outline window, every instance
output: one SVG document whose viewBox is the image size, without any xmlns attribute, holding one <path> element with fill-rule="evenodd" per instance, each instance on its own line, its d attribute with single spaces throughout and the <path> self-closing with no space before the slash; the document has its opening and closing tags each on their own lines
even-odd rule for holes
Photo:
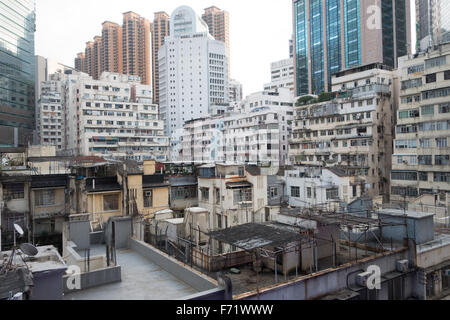
<svg viewBox="0 0 450 320">
<path fill-rule="evenodd" d="M 204 201 L 209 201 L 209 188 L 201 188 L 201 200 Z"/>
<path fill-rule="evenodd" d="M 244 189 L 238 189 L 234 190 L 233 194 L 234 198 L 234 205 L 237 205 L 243 202 L 251 202 L 252 200 L 252 190 L 251 188 L 248 188 Z"/>
<path fill-rule="evenodd" d="M 426 76 L 426 83 L 432 83 L 436 82 L 436 73 L 432 74 L 430 74 Z"/>
<path fill-rule="evenodd" d="M 278 197 L 278 188 L 274 187 L 272 187 L 271 189 L 270 187 L 269 198 L 273 198 Z"/>
<path fill-rule="evenodd" d="M 434 182 L 450 182 L 450 173 L 448 172 L 438 172 L 434 173 Z"/>
<path fill-rule="evenodd" d="M 416 172 L 398 171 L 393 171 L 392 174 L 392 180 L 412 181 L 417 181 L 418 174 Z"/>
<path fill-rule="evenodd" d="M 309 187 L 307 189 L 307 198 L 310 199 L 312 198 L 312 189 L 313 188 Z"/>
<path fill-rule="evenodd" d="M 104 212 L 114 211 L 118 211 L 119 209 L 119 195 L 117 194 L 113 195 L 104 195 L 103 198 L 103 208 Z"/>
<path fill-rule="evenodd" d="M 327 189 L 326 193 L 327 199 L 328 200 L 338 200 L 339 198 L 339 190 L 338 188 L 334 188 L 332 189 Z"/>
<path fill-rule="evenodd" d="M 414 88 L 422 86 L 422 78 L 416 78 L 418 79 L 414 79 L 403 81 L 402 81 L 401 85 L 401 89 L 404 90 L 412 88 Z"/>
<path fill-rule="evenodd" d="M 450 103 L 446 103 L 444 104 L 440 104 L 439 107 L 439 113 L 442 114 L 446 113 L 450 113 Z"/>
<path fill-rule="evenodd" d="M 144 191 L 144 208 L 152 208 L 153 206 L 153 193 L 150 189 L 150 191 Z"/>
<path fill-rule="evenodd" d="M 35 206 L 39 207 L 44 206 L 50 206 L 55 205 L 55 191 L 53 190 L 38 190 L 40 191 L 35 191 Z"/>
<path fill-rule="evenodd" d="M 20 184 L 7 184 L 3 185 L 3 196 L 5 201 L 16 199 L 24 199 L 24 186 L 23 182 L 22 184 L 18 183 Z"/>
<path fill-rule="evenodd" d="M 430 155 L 426 155 L 424 156 L 419 156 L 418 159 L 420 165 L 430 165 L 434 164 L 432 162 L 432 156 Z"/>
<path fill-rule="evenodd" d="M 437 138 L 436 141 L 436 147 L 439 148 L 447 148 L 448 144 L 447 146 L 447 139 L 446 137 L 444 138 Z"/>
<path fill-rule="evenodd" d="M 434 105 L 429 105 L 425 106 L 422 106 L 421 109 L 422 115 L 434 115 Z"/>
<path fill-rule="evenodd" d="M 398 149 L 404 149 L 413 148 L 417 148 L 417 140 L 397 140 L 395 143 L 395 147 Z"/>
<path fill-rule="evenodd" d="M 219 205 L 221 202 L 221 195 L 220 190 L 221 189 L 217 188 L 215 190 L 215 194 L 216 200 L 215 198 L 216 202 L 216 205 Z"/>
<path fill-rule="evenodd" d="M 450 80 L 450 70 L 448 70 L 444 72 L 444 80 Z"/>
<path fill-rule="evenodd" d="M 408 68 L 408 74 L 423 72 L 424 70 L 424 66 L 425 68 L 424 64 L 420 64 L 418 65 L 412 66 Z"/>
<path fill-rule="evenodd" d="M 300 198 L 300 187 L 291 187 L 291 196 L 295 198 Z"/>
<path fill-rule="evenodd" d="M 428 69 L 441 66 L 446 64 L 446 56 L 442 56 L 438 57 L 435 58 L 431 59 L 430 59 L 425 62 L 425 68 Z"/>
<path fill-rule="evenodd" d="M 448 155 L 436 155 L 435 158 L 435 165 L 449 165 L 450 163 L 450 156 Z"/>
</svg>

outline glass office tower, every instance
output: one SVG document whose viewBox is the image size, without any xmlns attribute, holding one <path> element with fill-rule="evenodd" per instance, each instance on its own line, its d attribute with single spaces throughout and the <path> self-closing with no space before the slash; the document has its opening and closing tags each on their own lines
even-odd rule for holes
<svg viewBox="0 0 450 320">
<path fill-rule="evenodd" d="M 34 42 L 35 24 L 35 0 L 0 0 L 0 147 L 25 146 L 32 138 L 34 127 L 35 101 L 35 84 L 35 46 Z"/>
<path fill-rule="evenodd" d="M 308 94 L 318 95 L 331 90 L 331 79 L 333 74 L 342 70 L 373 63 L 383 63 L 392 67 L 396 67 L 398 57 L 408 54 L 411 42 L 410 13 L 410 0 L 384 0 L 380 2 L 379 12 L 373 12 L 373 2 L 358 0 L 293 0 L 294 30 L 296 95 L 300 96 Z M 374 14 L 380 27 L 373 28 L 368 22 L 372 19 Z"/>
</svg>

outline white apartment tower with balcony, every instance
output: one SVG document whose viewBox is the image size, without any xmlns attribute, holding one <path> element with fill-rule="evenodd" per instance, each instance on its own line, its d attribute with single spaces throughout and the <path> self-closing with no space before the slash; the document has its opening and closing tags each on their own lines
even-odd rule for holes
<svg viewBox="0 0 450 320">
<path fill-rule="evenodd" d="M 418 201 L 426 203 L 426 198 L 432 198 L 431 203 L 435 206 L 450 207 L 450 44 L 446 43 L 414 57 L 403 57 L 399 59 L 399 70 L 401 83 L 400 100 L 394 147 L 392 178 L 392 202 L 401 204 L 407 202 Z"/>
<path fill-rule="evenodd" d="M 37 129 L 36 127 L 37 137 L 37 142 L 42 145 L 49 145 L 56 146 L 57 150 L 64 150 L 66 145 L 64 131 L 65 133 L 65 118 L 64 89 L 63 75 L 60 73 L 56 73 L 51 75 L 49 80 L 40 83 L 40 97 L 38 98 L 36 119 Z"/>
<path fill-rule="evenodd" d="M 164 122 L 159 119 L 158 106 L 152 103 L 152 90 L 151 86 L 141 84 L 139 77 L 114 73 L 104 72 L 99 80 L 95 80 L 91 77 L 84 74 L 66 76 L 66 102 L 67 106 L 66 119 L 67 127 L 66 131 L 67 141 L 67 149 L 76 155 L 93 156 L 99 156 L 110 159 L 130 159 L 141 161 L 152 159 L 159 161 L 167 161 L 169 156 L 169 138 L 164 136 Z"/>
<path fill-rule="evenodd" d="M 170 36 L 166 37 L 164 45 L 159 49 L 160 109 L 161 118 L 165 123 L 165 135 L 170 137 L 178 130 L 182 130 L 184 123 L 191 120 L 206 117 L 229 103 L 229 94 L 227 56 L 225 43 L 216 40 L 209 34 L 207 25 L 190 7 L 182 6 L 175 10 L 170 19 Z"/>
</svg>

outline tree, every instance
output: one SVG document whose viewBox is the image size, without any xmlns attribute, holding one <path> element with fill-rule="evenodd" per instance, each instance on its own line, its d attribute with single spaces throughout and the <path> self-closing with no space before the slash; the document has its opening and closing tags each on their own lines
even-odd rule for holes
<svg viewBox="0 0 450 320">
<path fill-rule="evenodd" d="M 301 106 L 305 105 L 312 102 L 310 101 L 314 99 L 314 97 L 310 96 L 304 96 L 302 97 L 301 97 L 297 100 L 296 105 L 297 106 Z"/>
</svg>

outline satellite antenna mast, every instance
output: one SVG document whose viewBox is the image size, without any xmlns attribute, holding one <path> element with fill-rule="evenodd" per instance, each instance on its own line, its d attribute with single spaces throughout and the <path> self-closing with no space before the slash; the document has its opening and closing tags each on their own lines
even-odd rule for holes
<svg viewBox="0 0 450 320">
<path fill-rule="evenodd" d="M 19 233 L 19 234 L 21 238 L 24 234 L 24 232 L 23 229 L 19 226 L 21 225 L 15 224 L 14 225 L 14 249 L 16 246 L 16 232 Z"/>
</svg>

